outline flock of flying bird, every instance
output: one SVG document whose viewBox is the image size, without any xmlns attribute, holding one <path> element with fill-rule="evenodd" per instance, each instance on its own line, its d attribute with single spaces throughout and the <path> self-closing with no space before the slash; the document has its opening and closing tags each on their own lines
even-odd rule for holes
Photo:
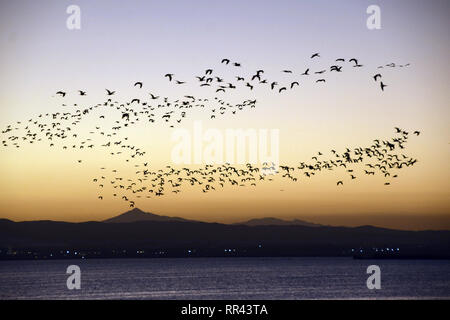
<svg viewBox="0 0 450 320">
<path fill-rule="evenodd" d="M 205 69 L 204 73 L 195 77 L 198 81 L 200 87 L 206 87 L 213 88 L 216 93 L 222 92 L 224 93 L 229 90 L 236 89 L 239 85 L 252 90 L 258 85 L 263 85 L 279 93 L 299 87 L 301 83 L 300 78 L 308 76 L 315 76 L 314 83 L 325 83 L 326 79 L 323 75 L 328 72 L 341 73 L 343 68 L 346 68 L 345 64 L 350 65 L 351 68 L 359 68 L 363 67 L 357 58 L 351 58 L 347 60 L 344 58 L 336 58 L 334 64 L 314 71 L 310 67 L 306 67 L 303 72 L 298 72 L 288 69 L 281 70 L 281 73 L 286 75 L 299 76 L 299 78 L 293 79 L 287 82 L 283 82 L 273 79 L 270 80 L 264 76 L 266 70 L 259 69 L 247 77 L 240 75 L 235 75 L 232 81 L 227 81 L 220 75 L 213 75 L 214 71 L 212 68 Z M 187 83 L 187 81 L 181 81 L 174 78 L 176 74 L 168 73 L 164 75 L 169 81 L 177 85 L 182 85 Z M 382 91 L 387 85 L 381 80 L 382 74 L 378 72 L 372 76 L 374 81 L 378 83 Z M 393 68 L 397 67 L 401 68 L 410 66 L 410 63 L 404 64 L 389 63 L 389 64 L 378 66 L 377 69 L 381 69 L 386 67 Z M 232 62 L 227 58 L 223 58 L 220 63 L 240 68 L 242 64 L 238 62 Z M 313 53 L 310 58 L 313 59 L 320 59 L 320 53 Z"/>
<path fill-rule="evenodd" d="M 161 121 L 171 127 L 182 122 L 194 108 L 208 113 L 211 120 L 228 112 L 233 115 L 242 110 L 256 107 L 257 99 L 248 99 L 235 105 L 216 96 L 210 99 L 187 95 L 180 99 L 173 100 L 150 93 L 147 100 L 136 98 L 122 104 L 113 99 L 115 91 L 106 89 L 106 101 L 84 108 L 72 104 L 76 111 L 48 113 L 42 114 L 23 123 L 19 121 L 6 127 L 1 133 L 7 136 L 2 142 L 2 146 L 19 148 L 26 143 L 46 142 L 52 148 L 79 150 L 90 150 L 96 148 L 106 148 L 111 156 L 124 156 L 126 162 L 133 161 L 135 169 L 133 177 L 127 177 L 119 173 L 118 169 L 100 168 L 101 175 L 92 179 L 101 191 L 97 197 L 102 201 L 106 192 L 127 202 L 131 207 L 135 206 L 136 198 L 148 198 L 180 193 L 184 186 L 198 187 L 204 193 L 219 190 L 227 186 L 246 187 L 255 187 L 258 183 L 273 181 L 278 178 L 285 179 L 295 182 L 310 178 L 322 172 L 340 169 L 350 181 L 357 179 L 359 170 L 364 175 L 381 175 L 386 179 L 385 186 L 398 176 L 395 171 L 416 164 L 417 160 L 398 152 L 404 148 L 411 134 L 399 128 L 395 128 L 397 136 L 389 140 L 375 139 L 370 146 L 347 149 L 341 152 L 332 149 L 329 158 L 320 151 L 308 161 L 300 162 L 295 165 L 279 165 L 264 163 L 261 168 L 251 164 L 241 165 L 224 164 L 220 165 L 207 164 L 197 168 L 177 168 L 170 166 L 157 170 L 151 170 L 147 163 L 137 159 L 146 155 L 145 151 L 129 142 L 128 137 L 120 135 L 137 124 Z M 287 85 L 263 78 L 264 70 L 258 70 L 247 80 L 242 76 L 236 76 L 236 82 L 227 82 L 219 75 L 213 76 L 214 69 L 207 69 L 204 75 L 196 77 L 201 87 L 213 87 L 216 94 L 236 88 L 238 82 L 252 90 L 256 84 L 265 85 L 279 93 L 299 85 L 299 81 L 294 81 Z M 88 115 L 98 119 L 94 128 L 87 137 L 77 131 L 77 127 Z M 327 69 L 312 72 L 309 67 L 300 76 L 322 75 Z M 163 76 L 175 84 L 182 85 L 185 81 L 176 80 L 173 72 Z M 239 68 L 242 64 L 222 58 L 221 63 Z M 343 65 L 335 65 L 329 67 L 329 72 L 342 72 Z M 363 67 L 356 58 L 347 60 L 356 68 Z M 133 85 L 138 89 L 143 89 L 143 83 L 139 81 Z M 66 91 L 59 91 L 55 93 L 62 98 L 66 97 Z M 378 73 L 372 77 L 376 82 L 383 76 Z M 78 90 L 79 96 L 87 96 L 87 91 Z M 339 186 L 344 184 L 345 179 L 341 179 L 335 183 Z M 318 59 L 321 54 L 315 53 L 310 59 Z M 338 58 L 335 63 L 344 63 L 346 59 Z M 281 70 L 286 74 L 292 74 L 293 70 Z M 399 66 L 392 63 L 385 66 L 393 68 Z M 316 82 L 325 82 L 325 78 L 318 78 Z M 385 84 L 380 80 L 380 86 L 383 91 Z M 419 130 L 412 133 L 419 136 Z"/>
<path fill-rule="evenodd" d="M 185 186 L 196 187 L 204 193 L 220 190 L 227 186 L 242 187 L 255 187 L 259 183 L 274 181 L 277 177 L 295 182 L 310 178 L 323 172 L 341 170 L 343 175 L 350 181 L 357 179 L 359 173 L 367 176 L 380 175 L 386 179 L 385 185 L 390 185 L 390 180 L 398 177 L 397 171 L 403 168 L 413 166 L 418 160 L 407 156 L 397 151 L 404 149 L 411 133 L 395 127 L 397 136 L 389 140 L 375 139 L 370 146 L 349 149 L 339 152 L 331 150 L 331 157 L 325 157 L 323 153 L 319 152 L 308 161 L 300 162 L 294 166 L 286 165 L 277 166 L 273 163 L 263 163 L 261 168 L 248 163 L 240 166 L 231 164 L 213 165 L 209 164 L 196 168 L 185 167 L 181 168 L 176 168 L 169 165 L 162 169 L 156 170 L 150 170 L 147 163 L 137 164 L 134 178 L 124 179 L 116 169 L 109 172 L 104 168 L 101 176 L 92 180 L 103 190 L 109 184 L 113 187 L 112 195 L 129 202 L 131 207 L 135 206 L 135 198 L 148 198 L 162 196 L 169 193 L 178 194 Z M 335 183 L 339 186 L 344 184 L 345 179 L 341 179 Z M 414 131 L 414 135 L 419 135 L 420 131 Z"/>
</svg>

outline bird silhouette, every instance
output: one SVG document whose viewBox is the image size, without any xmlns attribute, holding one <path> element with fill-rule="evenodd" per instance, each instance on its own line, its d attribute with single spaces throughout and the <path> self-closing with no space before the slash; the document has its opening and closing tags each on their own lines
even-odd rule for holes
<svg viewBox="0 0 450 320">
<path fill-rule="evenodd" d="M 271 85 L 270 84 L 272 91 L 277 84 L 278 86 L 278 83 L 276 82 L 272 82 Z"/>
<path fill-rule="evenodd" d="M 299 83 L 296 81 L 295 81 L 291 83 L 290 88 L 292 89 L 294 86 L 295 85 L 299 86 Z"/>
</svg>

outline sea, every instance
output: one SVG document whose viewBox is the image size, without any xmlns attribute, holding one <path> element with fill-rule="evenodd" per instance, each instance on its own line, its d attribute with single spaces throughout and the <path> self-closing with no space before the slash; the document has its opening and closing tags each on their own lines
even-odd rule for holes
<svg viewBox="0 0 450 320">
<path fill-rule="evenodd" d="M 220 300 L 224 299 L 237 300 L 357 299 L 450 299 L 450 260 L 355 260 L 351 258 L 243 258 L 231 257 L 229 258 L 169 258 L 133 259 L 44 260 L 0 261 L 0 299 L 42 299 L 46 300 L 61 299 L 144 299 Z M 71 273 L 67 273 L 67 268 L 73 264 L 79 267 L 79 289 L 69 289 L 67 283 Z M 379 267 L 379 289 L 368 289 L 367 279 L 373 274 L 367 270 L 372 264 Z"/>
</svg>

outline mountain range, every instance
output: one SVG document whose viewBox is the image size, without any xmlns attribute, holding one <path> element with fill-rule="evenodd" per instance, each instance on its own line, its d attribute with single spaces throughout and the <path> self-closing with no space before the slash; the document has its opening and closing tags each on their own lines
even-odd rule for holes
<svg viewBox="0 0 450 320">
<path fill-rule="evenodd" d="M 299 220 L 288 221 L 274 218 L 254 219 L 234 224 L 209 223 L 175 217 L 162 216 L 135 209 L 115 217 L 101 221 L 95 221 L 76 223 L 52 221 L 30 221 L 16 222 L 0 218 L 0 259 L 32 259 L 51 258 L 104 257 L 174 257 L 197 256 L 351 256 L 358 252 L 388 252 L 389 256 L 415 256 L 450 257 L 450 231 L 403 231 L 370 226 L 350 227 L 323 226 Z"/>
<path fill-rule="evenodd" d="M 145 212 L 137 208 L 131 210 L 119 215 L 102 221 L 108 223 L 125 223 L 143 221 L 160 221 L 171 222 L 175 221 L 182 222 L 201 222 L 199 221 L 186 219 L 178 217 L 172 217 L 168 216 L 158 215 L 151 213 Z M 253 219 L 246 221 L 235 223 L 233 224 L 237 225 L 258 226 L 264 226 L 273 225 L 280 226 L 295 225 L 315 227 L 321 226 L 320 224 L 316 224 L 297 219 L 291 220 L 284 220 L 272 217 L 268 217 L 264 218 Z"/>
</svg>

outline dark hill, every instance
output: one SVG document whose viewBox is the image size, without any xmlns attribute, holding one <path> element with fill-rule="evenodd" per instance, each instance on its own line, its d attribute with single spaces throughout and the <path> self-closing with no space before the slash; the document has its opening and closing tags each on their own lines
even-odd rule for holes
<svg viewBox="0 0 450 320">
<path fill-rule="evenodd" d="M 277 225 L 279 226 L 296 225 L 314 227 L 318 227 L 322 225 L 318 224 L 317 224 L 297 219 L 291 220 L 284 220 L 276 218 L 270 217 L 266 217 L 268 218 L 262 218 L 252 219 L 244 222 L 234 223 L 237 224 L 252 226 L 260 226 Z"/>
<path fill-rule="evenodd" d="M 33 248 L 38 251 L 52 252 L 57 248 L 98 251 L 101 257 L 121 248 L 125 248 L 130 252 L 136 253 L 138 249 L 151 255 L 162 251 L 165 255 L 182 256 L 190 250 L 192 254 L 205 256 L 230 254 L 248 256 L 260 255 L 271 256 L 296 256 L 313 255 L 317 256 L 334 255 L 352 255 L 351 249 L 362 248 L 399 248 L 404 252 L 418 254 L 430 253 L 444 255 L 450 255 L 450 231 L 401 231 L 368 226 L 354 228 L 340 227 L 274 226 L 261 226 L 229 225 L 214 223 L 175 221 L 145 221 L 122 223 L 91 222 L 75 223 L 46 221 L 14 222 L 7 220 L 0 220 L 0 248 L 8 249 Z"/>
<path fill-rule="evenodd" d="M 145 212 L 135 207 L 134 209 L 109 219 L 104 220 L 103 222 L 112 223 L 124 223 L 142 221 L 181 221 L 188 222 L 193 220 L 189 220 L 177 217 L 173 217 L 163 216 Z"/>
</svg>

